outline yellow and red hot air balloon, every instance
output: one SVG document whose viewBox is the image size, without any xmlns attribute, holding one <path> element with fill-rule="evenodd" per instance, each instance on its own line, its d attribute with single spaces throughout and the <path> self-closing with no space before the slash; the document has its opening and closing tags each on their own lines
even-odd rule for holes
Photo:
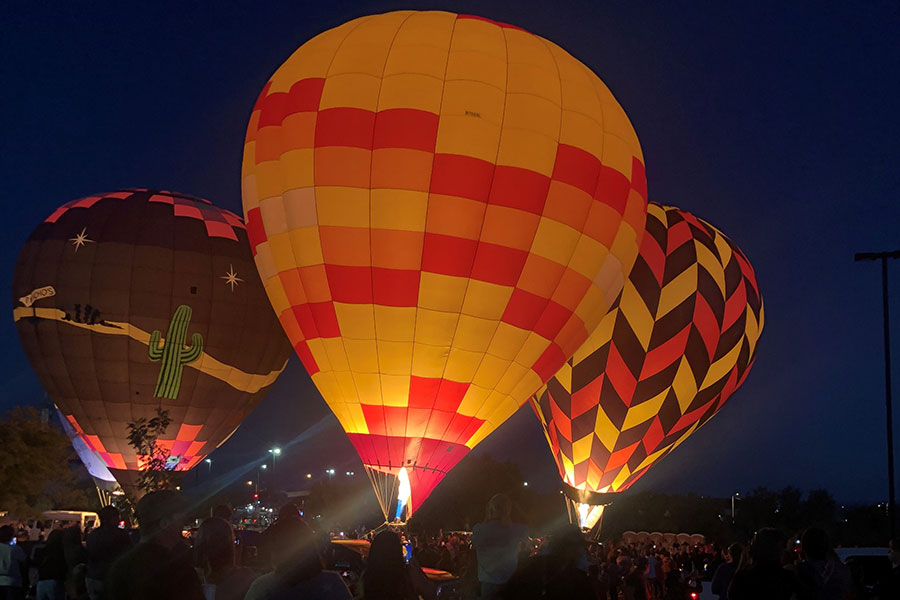
<svg viewBox="0 0 900 600">
<path fill-rule="evenodd" d="M 450 468 L 524 403 L 582 344 L 616 298 L 635 259 L 646 216 L 646 188 L 641 148 L 627 117 L 604 84 L 590 70 L 553 43 L 515 27 L 477 17 L 441 12 L 402 11 L 359 18 L 319 35 L 299 48 L 270 78 L 251 115 L 243 160 L 243 199 L 252 250 L 272 304 L 305 367 L 362 458 L 387 518 L 398 484 L 409 480 L 411 515 Z"/>
<path fill-rule="evenodd" d="M 739 248 L 715 228 L 685 211 L 650 203 L 640 253 L 617 303 L 575 355 L 531 401 L 541 422 L 577 519 L 583 527 L 594 528 L 610 498 L 605 494 L 626 490 L 653 465 L 709 420 L 745 379 L 752 364 L 763 325 L 763 305 L 752 266 Z"/>
<path fill-rule="evenodd" d="M 255 272 L 242 219 L 201 199 L 170 192 L 140 189 L 100 194 L 69 202 L 50 214 L 30 235 L 18 257 L 12 284 L 13 313 L 19 337 L 30 363 L 67 424 L 66 429 L 92 475 L 105 481 L 107 469 L 129 493 L 140 494 L 134 484 L 145 460 L 128 442 L 128 423 L 155 416 L 157 409 L 167 410 L 172 423 L 158 443 L 168 451 L 171 469 L 188 470 L 224 442 L 261 400 L 285 366 L 291 349 L 269 307 L 261 281 Z"/>
</svg>

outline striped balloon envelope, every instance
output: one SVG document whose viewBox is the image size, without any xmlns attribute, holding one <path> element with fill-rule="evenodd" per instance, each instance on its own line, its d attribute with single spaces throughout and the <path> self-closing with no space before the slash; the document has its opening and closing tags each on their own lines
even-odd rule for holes
<svg viewBox="0 0 900 600">
<path fill-rule="evenodd" d="M 553 43 L 510 25 L 446 12 L 403 11 L 359 18 L 319 35 L 299 48 L 271 77 L 252 112 L 243 156 L 243 201 L 254 257 L 275 311 L 313 381 L 347 433 L 374 484 L 385 516 L 393 515 L 398 486 L 410 491 L 405 513 L 411 515 L 451 467 L 522 405 L 584 342 L 618 295 L 637 254 L 646 216 L 646 187 L 642 154 L 632 125 L 607 88 L 590 70 Z"/>
<path fill-rule="evenodd" d="M 752 266 L 738 247 L 714 227 L 685 211 L 650 203 L 640 254 L 616 304 L 589 339 L 532 400 L 563 479 L 565 491 L 582 526 L 592 528 L 602 514 L 602 506 L 611 499 L 604 494 L 626 490 L 653 465 L 709 420 L 746 378 L 752 364 L 763 325 L 763 305 Z"/>
</svg>

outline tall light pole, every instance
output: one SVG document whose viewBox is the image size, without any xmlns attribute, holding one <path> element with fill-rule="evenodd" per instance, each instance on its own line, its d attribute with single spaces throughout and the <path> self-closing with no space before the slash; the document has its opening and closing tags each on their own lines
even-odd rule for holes
<svg viewBox="0 0 900 600">
<path fill-rule="evenodd" d="M 279 447 L 275 447 L 269 450 L 269 452 L 272 456 L 272 465 L 273 469 L 271 478 L 274 485 L 275 480 L 275 467 L 276 457 L 281 454 L 281 450 Z"/>
<path fill-rule="evenodd" d="M 888 274 L 887 263 L 888 259 L 900 259 L 900 249 L 890 252 L 868 253 L 858 253 L 854 256 L 856 261 L 871 261 L 880 260 L 882 269 L 883 314 L 884 332 L 885 382 L 886 417 L 888 464 L 888 483 L 889 487 L 888 512 L 891 540 L 896 536 L 894 471 L 892 406 L 891 393 L 890 329 L 888 291 Z"/>
<path fill-rule="evenodd" d="M 739 492 L 736 492 L 732 495 L 731 500 L 731 512 L 732 522 L 734 522 L 735 518 L 735 501 L 736 497 L 739 497 Z"/>
<path fill-rule="evenodd" d="M 208 474 L 211 475 L 211 467 L 212 461 L 210 458 L 206 458 L 205 461 L 205 462 L 208 466 Z"/>
</svg>

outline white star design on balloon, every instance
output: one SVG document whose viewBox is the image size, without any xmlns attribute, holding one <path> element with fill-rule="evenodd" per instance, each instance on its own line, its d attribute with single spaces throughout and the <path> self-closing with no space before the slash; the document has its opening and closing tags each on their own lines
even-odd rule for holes
<svg viewBox="0 0 900 600">
<path fill-rule="evenodd" d="M 94 240 L 87 239 L 86 230 L 85 226 L 80 233 L 74 237 L 69 239 L 68 241 L 72 242 L 75 248 L 75 254 L 79 248 L 83 246 L 87 243 L 94 243 Z"/>
<path fill-rule="evenodd" d="M 232 265 L 229 265 L 229 270 L 226 275 L 219 277 L 224 279 L 227 285 L 230 285 L 232 293 L 235 287 L 239 282 L 243 282 L 243 279 L 239 278 L 234 270 Z"/>
</svg>

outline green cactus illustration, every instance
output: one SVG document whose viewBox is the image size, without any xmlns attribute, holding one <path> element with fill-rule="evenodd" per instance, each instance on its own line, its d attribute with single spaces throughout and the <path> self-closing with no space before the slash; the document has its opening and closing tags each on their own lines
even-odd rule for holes
<svg viewBox="0 0 900 600">
<path fill-rule="evenodd" d="M 198 359 L 203 352 L 203 339 L 201 334 L 193 333 L 190 348 L 185 345 L 188 326 L 192 315 L 192 309 L 186 305 L 180 305 L 176 310 L 170 323 L 164 342 L 160 347 L 161 332 L 155 329 L 151 334 L 149 344 L 149 357 L 152 362 L 162 361 L 155 391 L 154 396 L 160 398 L 176 399 L 179 391 L 182 375 L 183 366 Z"/>
</svg>

